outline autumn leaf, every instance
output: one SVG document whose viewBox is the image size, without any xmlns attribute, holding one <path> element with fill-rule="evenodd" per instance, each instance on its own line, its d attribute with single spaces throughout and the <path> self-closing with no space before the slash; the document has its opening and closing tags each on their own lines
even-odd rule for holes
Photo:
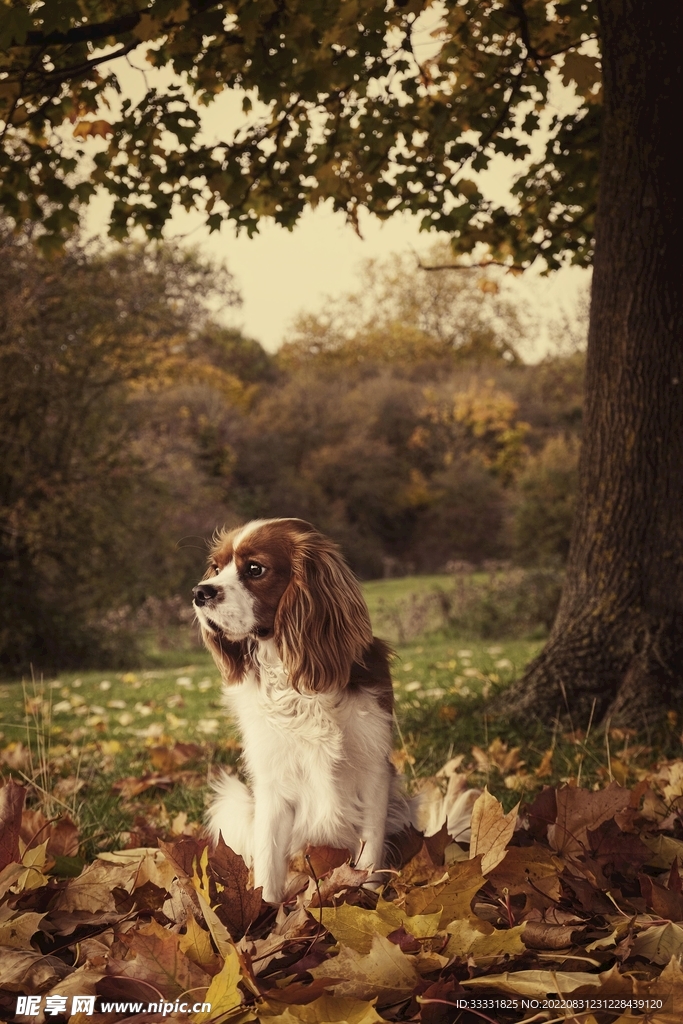
<svg viewBox="0 0 683 1024">
<path fill-rule="evenodd" d="M 469 916 L 471 903 L 476 893 L 487 882 L 481 871 L 480 858 L 473 859 L 455 863 L 448 870 L 445 881 L 437 885 L 413 888 L 406 896 L 405 906 L 409 915 L 429 915 L 441 910 L 440 928 L 457 918 Z"/>
<path fill-rule="evenodd" d="M 409 958 L 395 945 L 381 935 L 375 935 L 370 950 L 367 954 L 361 954 L 350 948 L 342 946 L 338 955 L 326 961 L 309 972 L 315 978 L 329 978 L 335 996 L 367 1000 L 377 998 L 378 1006 L 385 1006 L 408 996 L 419 980 L 419 976 Z"/>
<path fill-rule="evenodd" d="M 136 865 L 114 865 L 103 860 L 98 860 L 86 867 L 78 877 L 71 879 L 63 891 L 57 895 L 54 905 L 55 909 L 67 911 L 87 910 L 92 912 L 103 911 L 113 911 L 117 910 L 113 892 L 116 887 L 131 892 L 136 871 Z"/>
<path fill-rule="evenodd" d="M 216 961 L 216 956 L 212 946 L 209 932 L 200 927 L 191 914 L 187 917 L 186 933 L 179 936 L 179 947 L 182 953 L 190 960 L 204 970 L 211 974 L 215 973 L 214 968 Z"/>
<path fill-rule="evenodd" d="M 260 914 L 262 906 L 262 889 L 252 890 L 248 885 L 249 871 L 242 857 L 232 851 L 225 843 L 221 837 L 212 852 L 208 863 L 214 885 L 210 887 L 213 908 L 220 919 L 227 927 L 234 939 L 240 938 Z"/>
<path fill-rule="evenodd" d="M 109 974 L 146 982 L 170 998 L 176 998 L 189 989 L 203 990 L 210 983 L 206 973 L 189 959 L 180 949 L 179 935 L 164 928 L 154 919 L 147 923 L 119 934 L 117 943 L 112 949 L 112 954 L 107 970 Z"/>
<path fill-rule="evenodd" d="M 620 974 L 615 966 L 609 971 L 598 975 L 585 972 L 549 971 L 539 970 L 523 970 L 512 973 L 494 974 L 462 981 L 462 986 L 471 989 L 484 988 L 531 998 L 544 998 L 547 994 L 568 995 L 578 993 L 593 996 L 612 996 L 632 994 L 631 979 Z"/>
<path fill-rule="evenodd" d="M 293 1005 L 280 1014 L 267 1018 L 268 1024 L 376 1024 L 384 1019 L 375 1011 L 374 1000 L 368 1001 L 347 997 L 324 995 L 306 1005 Z"/>
<path fill-rule="evenodd" d="M 526 947 L 522 939 L 526 926 L 521 925 L 508 929 L 494 929 L 491 925 L 473 918 L 465 920 L 454 920 L 445 927 L 450 937 L 444 951 L 448 956 L 466 958 L 471 955 L 478 964 L 483 960 L 494 960 L 503 956 L 516 956 L 525 952 Z"/>
<path fill-rule="evenodd" d="M 195 1024 L 199 1024 L 210 1019 L 218 1018 L 239 1006 L 242 1001 L 242 995 L 238 987 L 241 977 L 241 967 L 239 957 L 233 945 L 224 950 L 224 964 L 219 973 L 214 976 L 203 999 L 206 1003 L 210 1004 L 211 1010 L 197 1013 L 192 1018 Z"/>
<path fill-rule="evenodd" d="M 488 875 L 488 880 L 498 892 L 506 891 L 510 895 L 529 892 L 532 884 L 537 887 L 540 885 L 546 894 L 556 893 L 555 898 L 559 898 L 559 882 L 558 877 L 564 866 L 563 860 L 546 847 L 538 843 L 529 846 L 508 848 L 503 859 Z"/>
<path fill-rule="evenodd" d="M 650 961 L 657 964 L 666 964 L 674 957 L 679 958 L 683 950 L 683 927 L 677 924 L 669 922 L 662 925 L 654 925 L 640 931 L 633 941 L 632 954 L 636 956 L 641 956 Z"/>
<path fill-rule="evenodd" d="M 0 948 L 30 949 L 31 940 L 46 915 L 42 913 L 28 912 L 13 912 L 7 904 L 0 906 Z"/>
<path fill-rule="evenodd" d="M 581 857 L 589 847 L 588 831 L 593 830 L 629 805 L 630 792 L 616 783 L 612 783 L 604 789 L 593 792 L 572 787 L 564 787 L 558 790 L 556 796 L 557 815 L 555 823 L 548 828 L 548 839 L 553 849 L 564 856 Z"/>
<path fill-rule="evenodd" d="M 476 801 L 472 810 L 471 838 L 470 843 L 470 857 L 482 856 L 481 871 L 484 876 L 494 869 L 504 858 L 508 842 L 512 837 L 517 819 L 518 804 L 506 815 L 499 801 L 485 789 Z"/>
<path fill-rule="evenodd" d="M 0 989 L 5 989 L 11 992 L 42 992 L 54 985 L 70 972 L 71 968 L 62 960 L 53 956 L 46 956 L 32 950 L 4 949 L 0 958 Z"/>
<path fill-rule="evenodd" d="M 441 913 L 440 909 L 429 915 L 418 915 L 411 917 L 393 903 L 380 899 L 375 910 L 368 910 L 346 903 L 333 908 L 323 908 L 320 912 L 320 918 L 325 928 L 331 932 L 338 942 L 361 953 L 369 953 L 375 935 L 387 936 L 401 928 L 414 937 L 427 937 L 437 934 Z"/>
</svg>

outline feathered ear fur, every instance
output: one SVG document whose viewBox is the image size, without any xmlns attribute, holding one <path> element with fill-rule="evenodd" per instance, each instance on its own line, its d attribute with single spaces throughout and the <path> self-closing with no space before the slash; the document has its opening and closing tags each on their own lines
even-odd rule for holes
<svg viewBox="0 0 683 1024">
<path fill-rule="evenodd" d="M 228 683 L 236 683 L 241 681 L 245 673 L 248 654 L 248 645 L 246 641 L 231 641 L 221 634 L 217 634 L 202 627 L 201 631 L 204 643 L 210 652 L 223 680 Z"/>
<path fill-rule="evenodd" d="M 291 579 L 279 603 L 274 624 L 274 637 L 282 660 L 296 689 L 320 692 L 339 691 L 347 687 L 352 663 L 362 661 L 363 653 L 372 642 L 372 632 L 368 610 L 357 581 L 334 543 L 312 529 L 309 533 L 296 535 L 294 542 Z"/>
</svg>

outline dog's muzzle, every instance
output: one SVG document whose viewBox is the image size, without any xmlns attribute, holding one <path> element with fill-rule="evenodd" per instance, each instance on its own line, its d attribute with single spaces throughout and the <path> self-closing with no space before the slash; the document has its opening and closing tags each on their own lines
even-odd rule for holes
<svg viewBox="0 0 683 1024">
<path fill-rule="evenodd" d="M 210 584 L 200 584 L 192 590 L 194 602 L 194 604 L 199 607 L 203 607 L 210 601 L 214 600 L 218 594 L 218 589 Z"/>
</svg>

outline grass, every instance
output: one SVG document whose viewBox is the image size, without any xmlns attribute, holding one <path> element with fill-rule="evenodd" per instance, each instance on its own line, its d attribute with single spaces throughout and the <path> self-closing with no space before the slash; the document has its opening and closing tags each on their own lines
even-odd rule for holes
<svg viewBox="0 0 683 1024">
<path fill-rule="evenodd" d="M 34 796 L 48 818 L 69 811 L 89 839 L 85 853 L 126 843 L 154 843 L 154 831 L 165 833 L 197 827 L 203 816 L 207 777 L 215 763 L 237 764 L 240 749 L 234 729 L 221 710 L 219 674 L 206 651 L 193 649 L 185 665 L 176 648 L 156 655 L 160 666 L 145 671 L 62 673 L 58 679 L 0 684 L 0 768 L 34 781 Z M 630 731 L 612 730 L 608 737 L 579 722 L 571 735 L 530 720 L 522 727 L 488 717 L 488 698 L 517 677 L 544 644 L 540 638 L 485 640 L 456 636 L 441 623 L 440 629 L 394 643 L 396 656 L 392 663 L 397 715 L 397 759 L 414 785 L 420 777 L 431 776 L 451 757 L 462 755 L 462 767 L 476 784 L 486 784 L 508 807 L 545 783 L 571 781 L 598 786 L 611 778 L 634 784 L 643 765 L 653 761 L 653 746 L 664 754 L 680 747 L 678 716 L 672 710 L 662 732 L 643 745 Z M 377 634 L 388 635 L 383 626 L 399 621 L 404 635 L 416 632 L 424 619 L 423 609 L 434 610 L 433 595 L 449 581 L 443 577 L 417 577 L 366 583 L 365 590 Z"/>
</svg>

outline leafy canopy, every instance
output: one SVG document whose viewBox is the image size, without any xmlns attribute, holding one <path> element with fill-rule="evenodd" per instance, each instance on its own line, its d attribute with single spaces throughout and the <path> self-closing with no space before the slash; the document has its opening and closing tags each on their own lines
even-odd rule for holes
<svg viewBox="0 0 683 1024">
<path fill-rule="evenodd" d="M 56 244 L 77 222 L 79 208 L 101 187 L 114 197 L 110 231 L 119 239 L 136 225 L 158 238 L 175 205 L 202 211 L 212 232 L 228 220 L 252 233 L 265 214 L 291 228 L 306 206 L 328 199 L 356 225 L 361 207 L 385 218 L 400 210 L 420 214 L 423 227 L 450 233 L 456 254 L 485 244 L 490 259 L 524 267 L 541 254 L 552 268 L 568 258 L 582 266 L 591 261 L 600 105 L 594 0 L 439 0 L 291 0 L 286 5 L 269 0 L 64 0 L 6 0 L 0 7 L 0 207 L 16 221 L 43 221 L 45 245 Z M 469 174 L 485 169 L 497 153 L 524 162 L 509 209 L 486 200 Z M 240 129 L 214 141 L 202 135 L 198 110 L 226 90 L 241 90 L 245 119 Z M 139 104 L 123 97 L 116 71 L 131 53 L 175 74 L 174 86 L 157 88 L 155 75 Z M 549 105 L 549 90 L 558 75 L 576 90 L 578 110 L 562 114 Z M 546 139 L 541 156 L 530 150 L 533 138 Z"/>
</svg>

